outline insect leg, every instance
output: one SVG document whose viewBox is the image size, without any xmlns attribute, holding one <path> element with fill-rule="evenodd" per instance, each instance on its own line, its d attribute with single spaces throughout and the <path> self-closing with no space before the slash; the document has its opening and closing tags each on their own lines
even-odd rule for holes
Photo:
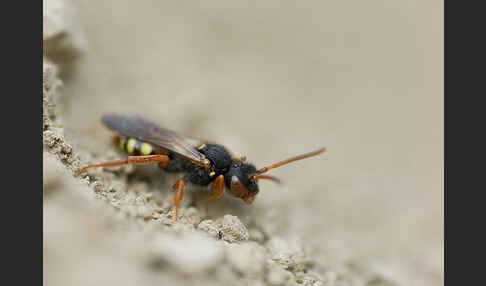
<svg viewBox="0 0 486 286">
<path fill-rule="evenodd" d="M 160 155 L 164 155 L 169 156 L 169 152 L 166 151 L 166 150 L 159 148 L 158 147 L 155 151 L 155 154 Z M 164 169 L 171 163 L 171 160 L 166 160 L 168 161 L 162 161 L 158 164 L 159 168 Z"/>
<path fill-rule="evenodd" d="M 80 174 L 86 171 L 87 169 L 97 167 L 111 167 L 123 165 L 127 164 L 131 164 L 135 165 L 140 164 L 147 164 L 157 162 L 167 162 L 166 164 L 170 163 L 170 158 L 166 155 L 149 155 L 145 156 L 128 156 L 127 159 L 123 160 L 114 161 L 91 165 L 86 166 L 78 170 L 77 173 Z"/>
<path fill-rule="evenodd" d="M 214 192 L 210 197 L 208 197 L 205 203 L 206 214 L 208 211 L 208 207 L 210 202 L 214 200 L 216 200 L 220 198 L 224 191 L 224 176 L 222 175 L 220 175 L 213 181 L 212 186 L 211 186 Z"/>
<path fill-rule="evenodd" d="M 184 192 L 184 180 L 182 179 L 180 179 L 176 181 L 177 182 L 173 185 L 173 189 L 177 192 L 176 193 L 174 197 L 174 214 L 173 216 L 174 222 L 178 220 L 178 211 L 179 205 L 183 198 Z"/>
</svg>

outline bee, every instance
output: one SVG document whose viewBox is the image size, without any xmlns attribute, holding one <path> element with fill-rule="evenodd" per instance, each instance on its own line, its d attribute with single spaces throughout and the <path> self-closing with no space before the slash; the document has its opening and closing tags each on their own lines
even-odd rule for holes
<svg viewBox="0 0 486 286">
<path fill-rule="evenodd" d="M 246 204 L 251 204 L 259 191 L 258 180 L 270 180 L 280 184 L 279 178 L 263 174 L 270 170 L 292 162 L 315 156 L 324 152 L 327 148 L 321 148 L 315 151 L 299 155 L 258 169 L 252 164 L 246 162 L 246 157 L 233 158 L 230 153 L 224 146 L 185 136 L 171 130 L 161 127 L 154 123 L 137 115 L 127 115 L 109 114 L 102 117 L 102 122 L 110 129 L 116 132 L 114 143 L 123 151 L 127 152 L 129 155 L 126 159 L 89 165 L 78 170 L 78 174 L 82 173 L 91 168 L 100 167 L 111 167 L 129 164 L 135 165 L 157 163 L 160 168 L 167 172 L 176 172 L 183 173 L 183 177 L 177 180 L 173 186 L 175 192 L 174 199 L 173 219 L 177 222 L 179 205 L 183 197 L 186 182 L 196 185 L 205 186 L 211 185 L 213 192 L 206 200 L 206 212 L 210 202 L 218 199 L 223 194 L 225 187 L 230 191 L 232 195 L 243 200 Z"/>
</svg>

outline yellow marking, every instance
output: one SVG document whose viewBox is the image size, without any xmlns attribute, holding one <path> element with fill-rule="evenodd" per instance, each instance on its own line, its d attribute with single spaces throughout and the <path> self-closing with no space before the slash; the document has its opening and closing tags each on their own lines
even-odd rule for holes
<svg viewBox="0 0 486 286">
<path fill-rule="evenodd" d="M 209 169 L 211 167 L 211 163 L 208 159 L 204 159 L 203 162 L 203 166 L 207 169 Z"/>
<path fill-rule="evenodd" d="M 210 172 L 209 176 L 212 177 L 216 174 L 215 173 L 213 170 L 212 172 Z"/>
<path fill-rule="evenodd" d="M 141 155 L 150 155 L 152 152 L 153 148 L 151 144 L 147 143 L 143 142 L 145 143 L 142 143 L 140 147 L 140 151 Z"/>
<path fill-rule="evenodd" d="M 205 147 L 206 147 L 206 144 L 203 144 L 201 145 L 196 149 L 201 150 Z"/>
<path fill-rule="evenodd" d="M 132 138 L 129 138 L 127 142 L 126 151 L 130 154 L 134 154 L 136 143 L 137 142 L 136 139 Z"/>
<path fill-rule="evenodd" d="M 119 137 L 119 148 L 123 151 L 124 151 L 125 143 L 125 138 L 123 137 Z"/>
</svg>

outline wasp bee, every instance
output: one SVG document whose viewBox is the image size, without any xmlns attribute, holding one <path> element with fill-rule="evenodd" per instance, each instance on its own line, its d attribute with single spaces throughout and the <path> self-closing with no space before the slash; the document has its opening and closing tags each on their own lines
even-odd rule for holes
<svg viewBox="0 0 486 286">
<path fill-rule="evenodd" d="M 236 197 L 241 198 L 246 204 L 251 204 L 259 191 L 258 180 L 270 180 L 279 183 L 279 179 L 269 175 L 264 175 L 267 171 L 295 161 L 311 157 L 323 153 L 325 148 L 299 155 L 259 169 L 252 164 L 246 162 L 246 157 L 238 158 L 232 158 L 228 150 L 223 146 L 188 137 L 168 129 L 159 126 L 148 120 L 136 115 L 127 115 L 109 114 L 102 117 L 102 122 L 109 128 L 116 132 L 115 141 L 119 148 L 130 155 L 123 160 L 100 163 L 86 166 L 78 170 L 78 173 L 84 173 L 88 168 L 118 166 L 126 164 L 142 164 L 157 163 L 163 171 L 184 173 L 183 177 L 177 180 L 173 186 L 175 191 L 173 220 L 177 222 L 179 205 L 183 197 L 186 182 L 202 186 L 210 185 L 214 193 L 206 199 L 206 210 L 209 202 L 219 198 L 223 194 L 225 187 Z"/>
</svg>

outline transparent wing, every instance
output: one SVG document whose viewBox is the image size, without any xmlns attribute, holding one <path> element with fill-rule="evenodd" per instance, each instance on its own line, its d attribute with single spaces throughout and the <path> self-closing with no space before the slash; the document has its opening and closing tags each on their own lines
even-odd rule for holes
<svg viewBox="0 0 486 286">
<path fill-rule="evenodd" d="M 102 117 L 102 122 L 109 128 L 126 137 L 132 137 L 144 142 L 147 142 L 171 152 L 175 153 L 190 160 L 199 165 L 207 165 L 209 162 L 207 158 L 201 153 L 197 149 L 197 147 L 204 143 L 197 139 L 187 137 L 168 129 L 161 127 L 150 121 L 139 116 L 130 114 L 126 115 L 109 114 Z"/>
</svg>

